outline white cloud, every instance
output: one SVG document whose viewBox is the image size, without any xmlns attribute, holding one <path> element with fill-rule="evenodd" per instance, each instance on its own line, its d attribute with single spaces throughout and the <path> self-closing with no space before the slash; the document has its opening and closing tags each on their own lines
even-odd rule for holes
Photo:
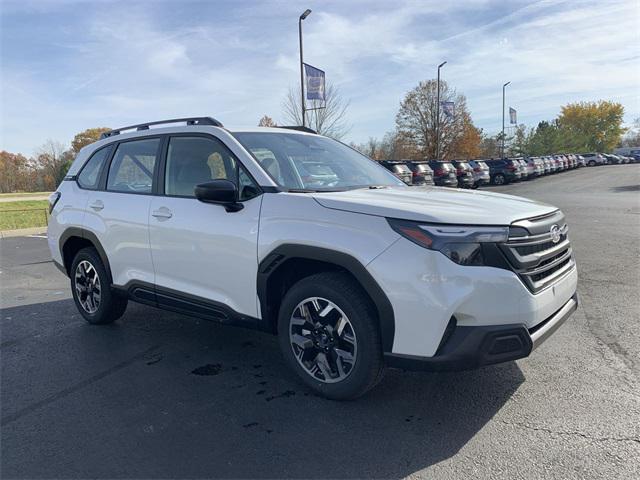
<svg viewBox="0 0 640 480">
<path fill-rule="evenodd" d="M 310 1 L 314 13 L 304 22 L 305 60 L 327 71 L 327 75 L 350 101 L 351 138 L 359 142 L 392 129 L 398 105 L 405 92 L 422 80 L 435 77 L 437 63 L 447 60 L 442 77 L 467 97 L 474 120 L 488 131 L 496 131 L 500 123 L 501 84 L 511 79 L 507 102 L 518 109 L 520 118 L 532 123 L 553 117 L 566 102 L 604 98 L 623 101 L 630 117 L 640 115 L 638 100 L 638 5 L 632 1 L 535 2 L 510 4 L 510 10 L 500 15 L 505 5 L 497 0 L 462 2 L 321 2 Z M 28 32 L 50 43 L 60 58 L 53 70 L 40 64 L 46 59 L 26 56 L 20 61 L 2 62 L 2 148 L 29 153 L 48 136 L 68 142 L 75 133 L 90 126 L 115 126 L 166 117 L 210 114 L 230 125 L 255 124 L 264 113 L 279 120 L 282 100 L 288 88 L 298 83 L 297 5 L 287 2 L 243 3 L 213 19 L 199 12 L 207 5 L 196 2 L 181 13 L 193 11 L 193 17 L 185 19 L 173 14 L 174 4 L 153 2 L 153 11 L 135 3 L 122 10 L 102 3 L 70 17 L 69 24 L 59 25 L 64 32 L 49 41 L 52 31 Z M 42 16 L 57 11 L 51 3 L 45 13 L 42 6 L 29 6 Z M 4 37 L 3 42 L 18 50 L 25 47 Z"/>
</svg>

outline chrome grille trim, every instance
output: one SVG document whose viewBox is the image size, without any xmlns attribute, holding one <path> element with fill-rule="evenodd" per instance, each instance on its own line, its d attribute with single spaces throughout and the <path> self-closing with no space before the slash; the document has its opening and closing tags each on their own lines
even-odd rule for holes
<svg viewBox="0 0 640 480">
<path fill-rule="evenodd" d="M 557 281 L 575 267 L 570 242 L 568 236 L 568 227 L 564 220 L 564 215 L 559 210 L 550 214 L 530 219 L 520 220 L 512 224 L 509 238 L 506 243 L 500 244 L 500 248 L 504 254 L 513 270 L 520 278 L 530 291 L 537 293 Z M 552 225 L 558 225 L 560 230 L 560 239 L 557 243 L 553 243 L 551 229 Z"/>
</svg>

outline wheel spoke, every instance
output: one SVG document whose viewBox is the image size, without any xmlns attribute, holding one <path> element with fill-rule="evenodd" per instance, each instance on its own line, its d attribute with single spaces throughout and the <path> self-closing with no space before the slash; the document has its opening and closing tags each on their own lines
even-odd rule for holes
<svg viewBox="0 0 640 480">
<path fill-rule="evenodd" d="M 325 354 L 322 352 L 317 355 L 316 359 L 316 363 L 323 375 L 326 380 L 332 378 L 331 371 L 327 358 Z"/>
<path fill-rule="evenodd" d="M 355 338 L 352 334 L 348 333 L 345 332 L 340 338 L 345 341 L 353 345 L 355 345 Z"/>
<path fill-rule="evenodd" d="M 315 309 L 315 313 L 316 313 L 320 312 L 321 308 L 320 304 L 317 298 L 316 298 L 311 301 L 311 303 Z"/>
<path fill-rule="evenodd" d="M 341 316 L 336 323 L 336 329 L 338 336 L 342 336 L 343 331 L 345 326 L 346 326 L 346 322 L 344 318 L 344 317 Z"/>
<path fill-rule="evenodd" d="M 308 338 L 298 334 L 295 334 L 291 336 L 291 342 L 296 345 L 301 349 L 304 350 L 308 348 L 310 348 L 314 345 L 312 340 Z"/>
<path fill-rule="evenodd" d="M 292 325 L 301 326 L 306 324 L 307 322 L 308 321 L 304 318 L 294 316 L 292 317 L 291 318 L 291 323 Z"/>
<path fill-rule="evenodd" d="M 352 353 L 348 352 L 348 351 L 336 348 L 334 350 L 338 358 L 345 362 L 352 364 L 354 363 L 354 359 Z"/>
<path fill-rule="evenodd" d="M 330 302 L 319 314 L 319 316 L 324 318 L 324 317 L 334 309 L 334 307 Z"/>
</svg>

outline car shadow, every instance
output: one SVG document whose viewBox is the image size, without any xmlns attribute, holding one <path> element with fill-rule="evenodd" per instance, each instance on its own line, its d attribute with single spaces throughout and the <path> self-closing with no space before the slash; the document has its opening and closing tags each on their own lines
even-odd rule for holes
<svg viewBox="0 0 640 480">
<path fill-rule="evenodd" d="M 611 190 L 615 192 L 640 192 L 640 184 L 637 184 L 633 185 L 626 185 L 622 186 L 612 187 Z"/>
<path fill-rule="evenodd" d="M 101 327 L 87 325 L 79 316 L 72 301 L 66 300 L 2 310 L 2 470 L 8 478 L 58 477 L 166 478 L 185 477 L 264 478 L 378 478 L 403 477 L 454 456 L 492 419 L 525 380 L 516 362 L 467 372 L 441 373 L 414 373 L 389 369 L 379 385 L 362 398 L 345 403 L 321 399 L 304 387 L 284 365 L 274 336 L 233 327 L 227 327 L 131 303 L 124 317 L 112 325 Z"/>
</svg>

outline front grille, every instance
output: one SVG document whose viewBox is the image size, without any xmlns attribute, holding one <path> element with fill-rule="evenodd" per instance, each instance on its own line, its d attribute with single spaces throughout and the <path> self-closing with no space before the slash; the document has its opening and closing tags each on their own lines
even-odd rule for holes
<svg viewBox="0 0 640 480">
<path fill-rule="evenodd" d="M 559 210 L 551 214 L 515 222 L 510 226 L 510 233 L 508 241 L 500 246 L 514 272 L 518 274 L 522 281 L 532 292 L 536 293 L 551 285 L 575 266 L 568 236 L 568 228 L 564 220 L 564 216 Z M 554 243 L 552 231 L 553 226 L 558 226 L 560 235 L 558 241 Z"/>
</svg>

